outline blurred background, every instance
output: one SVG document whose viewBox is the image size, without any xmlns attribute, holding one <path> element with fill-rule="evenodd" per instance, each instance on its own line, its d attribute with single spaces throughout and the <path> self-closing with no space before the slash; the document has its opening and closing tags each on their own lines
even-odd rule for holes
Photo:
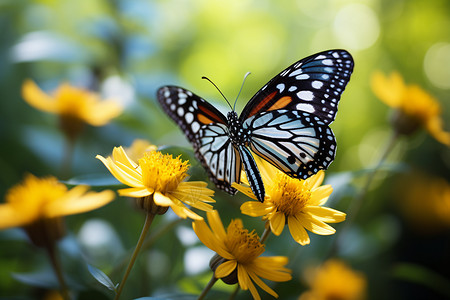
<svg viewBox="0 0 450 300">
<path fill-rule="evenodd" d="M 246 0 L 172 0 L 77 0 L 0 0 L 0 9 L 0 189 L 2 196 L 28 172 L 38 176 L 52 175 L 60 177 L 65 144 L 56 116 L 37 110 L 26 103 L 20 94 L 24 79 L 32 79 L 49 94 L 64 82 L 100 93 L 103 98 L 114 98 L 125 107 L 123 114 L 103 127 L 87 127 L 76 142 L 70 178 L 98 174 L 108 177 L 105 167 L 94 156 L 110 154 L 114 146 L 128 146 L 137 138 L 146 139 L 154 144 L 181 147 L 187 157 L 193 151 L 180 131 L 163 112 L 156 101 L 156 90 L 163 85 L 180 85 L 200 95 L 225 112 L 227 107 L 215 88 L 201 77 L 206 76 L 216 83 L 229 100 L 234 102 L 246 71 L 252 73 L 246 82 L 237 104 L 238 112 L 259 88 L 290 64 L 313 53 L 336 48 L 346 49 L 354 56 L 355 70 L 341 100 L 336 121 L 331 125 L 338 142 L 337 157 L 327 173 L 327 181 L 335 190 L 327 205 L 345 212 L 364 181 L 366 173 L 377 161 L 392 131 L 389 121 L 390 109 L 375 96 L 370 85 L 372 73 L 378 69 L 387 74 L 395 70 L 401 73 L 406 83 L 415 83 L 434 96 L 441 104 L 445 130 L 450 131 L 450 2 L 445 0 L 292 1 Z M 444 180 L 449 190 L 450 150 L 423 131 L 399 140 L 372 184 L 354 223 L 342 238 L 337 256 L 367 278 L 367 299 L 439 299 L 449 297 L 450 265 L 450 195 L 437 192 L 447 222 L 437 222 L 433 216 L 423 217 L 424 207 L 430 202 L 432 181 Z M 127 199 L 118 198 L 111 204 L 96 211 L 67 218 L 68 236 L 61 243 L 64 267 L 81 299 L 110 299 L 112 294 L 96 282 L 83 267 L 87 262 L 103 270 L 117 283 L 124 269 L 119 266 L 134 246 L 143 223 L 143 216 Z M 163 232 L 154 244 L 141 254 L 124 294 L 125 299 L 176 292 L 199 294 L 211 276 L 207 264 L 212 253 L 200 244 L 191 229 L 190 221 L 184 220 Z M 31 246 L 20 229 L 0 231 L 0 297 L 7 299 L 43 299 L 55 285 L 45 255 Z M 334 237 L 312 235 L 312 245 L 301 247 L 285 232 L 279 237 L 269 237 L 266 255 L 288 255 L 294 275 L 291 282 L 274 285 L 281 299 L 297 299 L 307 287 L 304 270 L 326 259 Z M 246 198 L 242 195 L 232 197 L 217 191 L 217 206 L 226 227 L 231 218 L 242 218 L 246 227 L 262 234 L 263 224 L 259 219 L 240 215 L 239 206 Z M 170 214 L 158 219 L 151 231 L 155 233 L 176 218 Z M 192 174 L 195 179 L 207 180 L 202 168 L 192 159 Z M 232 288 L 218 284 L 212 292 L 226 299 Z M 420 189 L 418 201 L 412 201 L 408 195 L 414 185 Z M 249 292 L 241 292 L 237 299 L 247 299 Z M 261 291 L 263 299 L 272 298 Z M 336 224 L 338 233 L 343 224 Z"/>
</svg>

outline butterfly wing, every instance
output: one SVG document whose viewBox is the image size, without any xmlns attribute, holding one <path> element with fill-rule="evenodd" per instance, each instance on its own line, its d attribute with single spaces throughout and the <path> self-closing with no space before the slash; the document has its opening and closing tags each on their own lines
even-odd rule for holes
<svg viewBox="0 0 450 300">
<path fill-rule="evenodd" d="M 346 50 L 329 50 L 309 56 L 293 64 L 272 79 L 260 90 L 252 98 L 242 112 L 240 119 L 251 133 L 251 139 L 250 146 L 253 152 L 262 157 L 290 176 L 304 179 L 329 166 L 335 157 L 336 145 L 335 137 L 328 125 L 334 121 L 337 111 L 338 102 L 350 78 L 354 64 L 351 56 Z"/>
<path fill-rule="evenodd" d="M 240 116 L 241 122 L 259 113 L 267 111 L 271 111 L 279 109 L 296 110 L 306 112 L 319 117 L 324 123 L 328 125 L 335 119 L 338 103 L 353 70 L 354 63 L 350 54 L 344 50 L 328 50 L 310 56 L 298 61 L 284 70 L 272 79 L 261 89 L 254 95 L 245 107 Z"/>
<path fill-rule="evenodd" d="M 305 179 L 316 173 L 321 169 L 326 169 L 333 160 L 335 155 L 336 143 L 334 136 L 330 128 L 318 117 L 306 112 L 286 110 L 276 110 L 260 113 L 249 118 L 244 123 L 244 128 L 248 128 L 251 132 L 251 138 L 250 147 L 252 151 L 274 165 L 288 175 L 297 178 Z"/>
<path fill-rule="evenodd" d="M 237 191 L 230 186 L 234 182 L 240 182 L 241 163 L 239 154 L 232 144 L 228 136 L 227 121 L 224 115 L 203 99 L 188 90 L 174 86 L 166 86 L 159 89 L 157 93 L 157 97 L 160 104 L 164 110 L 175 122 L 183 131 L 190 142 L 193 146 L 196 156 L 208 173 L 211 180 L 219 188 L 224 190 L 229 193 L 233 194 Z"/>
</svg>

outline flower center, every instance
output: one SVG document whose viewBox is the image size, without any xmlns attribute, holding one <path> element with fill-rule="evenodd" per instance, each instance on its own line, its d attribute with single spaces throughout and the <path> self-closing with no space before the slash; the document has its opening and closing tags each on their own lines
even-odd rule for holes
<svg viewBox="0 0 450 300">
<path fill-rule="evenodd" d="M 293 215 L 297 213 L 302 210 L 309 201 L 311 197 L 311 192 L 309 187 L 305 180 L 301 180 L 289 177 L 285 174 L 279 173 L 272 187 L 273 191 L 271 194 L 273 203 L 277 207 L 277 211 L 283 212 L 286 216 Z"/>
<path fill-rule="evenodd" d="M 224 242 L 227 248 L 233 255 L 236 259 L 238 263 L 243 264 L 251 263 L 255 259 L 262 254 L 265 250 L 264 245 L 259 242 L 259 238 L 255 231 L 250 232 L 246 229 L 244 229 L 241 220 L 237 219 L 231 221 L 227 229 L 227 236 Z"/>
<path fill-rule="evenodd" d="M 139 164 L 142 170 L 143 182 L 146 186 L 162 193 L 170 192 L 176 189 L 179 183 L 183 181 L 188 176 L 187 171 L 189 167 L 188 161 L 182 161 L 179 156 L 175 158 L 168 154 L 163 154 L 156 151 L 146 152 L 143 158 L 139 159 Z"/>
</svg>

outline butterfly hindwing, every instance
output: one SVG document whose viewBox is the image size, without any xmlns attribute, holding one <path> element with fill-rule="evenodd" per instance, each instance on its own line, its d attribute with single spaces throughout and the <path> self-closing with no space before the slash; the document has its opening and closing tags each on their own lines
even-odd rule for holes
<svg viewBox="0 0 450 300">
<path fill-rule="evenodd" d="M 243 122 L 248 118 L 260 112 L 269 111 L 280 109 L 297 110 L 310 113 L 319 117 L 328 125 L 335 119 L 338 104 L 341 95 L 350 78 L 354 64 L 351 56 L 346 50 L 330 50 L 315 54 L 298 61 L 284 70 L 272 79 L 261 89 L 254 95 L 245 107 L 239 118 Z"/>
<path fill-rule="evenodd" d="M 211 181 L 219 188 L 231 194 L 235 194 L 236 190 L 230 186 L 234 182 L 240 182 L 241 166 L 241 162 L 239 153 L 233 145 L 229 138 L 226 126 L 222 124 L 211 124 L 203 126 L 196 135 L 196 142 L 194 145 L 195 152 L 197 157 L 208 172 Z"/>
<path fill-rule="evenodd" d="M 206 101 L 195 94 L 185 89 L 174 86 L 166 86 L 159 89 L 157 94 L 159 103 L 165 111 L 176 123 L 181 128 L 193 147 L 197 158 L 201 163 L 216 186 L 232 194 L 236 193 L 235 189 L 231 187 L 232 183 L 240 180 L 241 164 L 239 154 L 233 146 L 227 132 L 227 122 L 225 117 L 219 111 Z"/>
<path fill-rule="evenodd" d="M 316 173 L 321 169 L 326 169 L 333 160 L 335 155 L 336 145 L 334 135 L 329 127 L 318 117 L 306 112 L 283 110 L 276 110 L 258 114 L 251 117 L 244 123 L 244 128 L 251 128 L 251 140 L 250 147 L 252 151 L 277 167 L 290 176 L 297 178 L 305 179 Z"/>
</svg>

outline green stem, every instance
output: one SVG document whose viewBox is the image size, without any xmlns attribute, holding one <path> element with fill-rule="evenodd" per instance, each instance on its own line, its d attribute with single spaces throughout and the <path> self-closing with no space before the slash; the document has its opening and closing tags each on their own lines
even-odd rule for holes
<svg viewBox="0 0 450 300">
<path fill-rule="evenodd" d="M 119 299 L 127 279 L 136 260 L 139 252 L 142 246 L 145 239 L 145 237 L 151 225 L 155 215 L 153 214 L 147 213 L 144 225 L 143 227 L 138 241 L 131 258 L 125 273 L 120 283 L 115 297 L 114 300 L 118 300 Z"/>
<path fill-rule="evenodd" d="M 158 238 L 164 235 L 164 234 L 172 229 L 178 224 L 183 221 L 184 221 L 184 219 L 178 218 L 168 223 L 161 228 L 154 232 L 145 240 L 143 245 L 142 246 L 141 250 L 144 250 L 150 248 Z M 116 265 L 109 275 L 111 278 L 115 276 L 119 271 L 123 269 L 127 262 L 126 258 L 126 254 L 123 259 Z"/>
<path fill-rule="evenodd" d="M 266 223 L 266 226 L 264 231 L 260 239 L 260 243 L 263 244 L 264 244 L 271 232 L 271 231 L 270 227 L 268 223 Z M 267 222 L 269 222 L 268 220 Z"/>
<path fill-rule="evenodd" d="M 385 161 L 387 157 L 394 147 L 396 142 L 399 135 L 395 130 L 391 135 L 387 143 L 383 152 L 375 166 L 368 175 L 365 183 L 360 191 L 351 203 L 347 211 L 347 215 L 348 217 L 341 229 L 336 235 L 330 250 L 330 256 L 334 256 L 338 249 L 339 240 L 353 223 L 361 208 L 364 200 L 371 185 L 378 171 Z"/>
<path fill-rule="evenodd" d="M 59 284 L 60 284 L 61 294 L 64 300 L 69 300 L 70 298 L 68 289 L 64 279 L 62 270 L 60 262 L 57 256 L 57 251 L 54 242 L 51 242 L 45 246 L 48 255 L 51 262 L 52 267 L 57 277 Z"/>
<path fill-rule="evenodd" d="M 237 284 L 235 289 L 231 295 L 230 296 L 229 300 L 234 300 L 240 290 L 240 288 L 239 284 Z"/>
<path fill-rule="evenodd" d="M 70 177 L 72 170 L 72 165 L 73 155 L 75 147 L 75 138 L 66 137 L 65 150 L 63 156 L 62 166 L 61 173 L 63 179 L 67 179 Z"/>
<path fill-rule="evenodd" d="M 215 277 L 214 273 L 214 271 L 211 279 L 208 284 L 207 284 L 202 292 L 198 298 L 198 300 L 203 300 L 206 295 L 215 283 L 217 282 L 218 278 Z"/>
</svg>

